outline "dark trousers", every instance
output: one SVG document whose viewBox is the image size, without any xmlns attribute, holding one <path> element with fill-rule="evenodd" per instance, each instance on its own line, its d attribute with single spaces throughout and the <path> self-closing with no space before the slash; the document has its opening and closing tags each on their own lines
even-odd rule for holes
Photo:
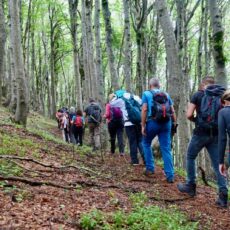
<svg viewBox="0 0 230 230">
<path fill-rule="evenodd" d="M 64 128 L 64 131 L 65 141 L 69 143 L 69 129 L 68 128 Z"/>
<path fill-rule="evenodd" d="M 76 144 L 78 144 L 82 145 L 83 141 L 82 142 L 83 136 L 83 127 L 79 127 L 73 126 L 73 132 L 76 142 Z"/>
<path fill-rule="evenodd" d="M 132 125 L 130 126 L 125 126 L 126 133 L 128 138 L 130 150 L 131 163 L 133 164 L 137 164 L 139 163 L 138 156 L 138 150 L 142 157 L 142 158 L 144 162 L 144 157 L 142 143 L 141 125 Z"/>
<path fill-rule="evenodd" d="M 194 134 L 189 144 L 187 152 L 187 183 L 192 184 L 196 183 L 196 172 L 195 161 L 199 153 L 202 149 L 202 148 L 206 148 L 209 154 L 212 164 L 213 169 L 216 175 L 217 182 L 219 190 L 219 192 L 222 192 L 227 193 L 228 189 L 227 188 L 226 179 L 221 175 L 219 171 L 218 150 L 218 136 L 200 135 L 196 135 Z"/>
<path fill-rule="evenodd" d="M 111 149 L 111 153 L 115 153 L 116 143 L 116 138 L 117 136 L 119 151 L 120 153 L 124 153 L 123 135 L 123 129 L 124 127 L 122 122 L 114 122 L 112 121 L 108 123 L 108 128 L 110 136 Z"/>
</svg>

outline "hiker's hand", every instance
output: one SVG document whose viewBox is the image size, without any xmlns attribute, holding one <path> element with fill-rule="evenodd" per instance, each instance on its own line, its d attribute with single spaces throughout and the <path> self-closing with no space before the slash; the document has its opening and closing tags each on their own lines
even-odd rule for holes
<svg viewBox="0 0 230 230">
<path fill-rule="evenodd" d="M 145 126 L 142 126 L 142 135 L 145 136 L 146 136 L 146 130 Z"/>
<path fill-rule="evenodd" d="M 177 133 L 177 129 L 178 125 L 177 123 L 172 123 L 171 132 L 172 137 L 173 136 Z"/>
<path fill-rule="evenodd" d="M 219 170 L 221 175 L 225 177 L 227 177 L 226 168 L 224 164 L 219 164 Z"/>
</svg>

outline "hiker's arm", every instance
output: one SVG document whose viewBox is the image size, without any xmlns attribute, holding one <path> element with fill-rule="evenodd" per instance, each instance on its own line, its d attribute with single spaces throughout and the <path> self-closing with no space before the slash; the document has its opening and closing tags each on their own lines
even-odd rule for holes
<svg viewBox="0 0 230 230">
<path fill-rule="evenodd" d="M 187 119 L 192 120 L 190 121 L 195 121 L 194 112 L 196 108 L 196 105 L 192 103 L 189 103 L 186 114 Z"/>
<path fill-rule="evenodd" d="M 145 102 L 142 106 L 141 122 L 142 128 L 142 134 L 145 135 L 146 135 L 145 128 L 146 124 L 147 116 L 148 107 L 146 103 Z"/>
</svg>

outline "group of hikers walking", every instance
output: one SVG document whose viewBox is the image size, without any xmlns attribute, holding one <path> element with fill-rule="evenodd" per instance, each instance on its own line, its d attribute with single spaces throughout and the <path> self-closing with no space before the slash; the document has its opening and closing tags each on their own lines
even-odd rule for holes
<svg viewBox="0 0 230 230">
<path fill-rule="evenodd" d="M 58 121 L 59 126 L 63 131 L 64 139 L 68 142 L 73 142 L 81 146 L 86 123 L 89 129 L 91 145 L 94 151 L 101 149 L 100 132 L 100 125 L 104 118 L 107 122 L 111 147 L 110 149 L 111 155 L 115 155 L 116 143 L 117 138 L 119 154 L 122 158 L 125 152 L 123 134 L 125 129 L 129 145 L 130 157 L 130 164 L 134 166 L 139 165 L 141 156 L 145 168 L 144 175 L 148 177 L 152 177 L 155 171 L 155 167 L 152 143 L 153 139 L 158 136 L 162 158 L 164 163 L 164 171 L 167 183 L 174 183 L 174 167 L 171 146 L 172 138 L 172 134 L 176 133 L 177 121 L 172 99 L 168 93 L 160 89 L 160 81 L 156 78 L 151 78 L 149 84 L 150 88 L 143 93 L 141 98 L 124 90 L 119 90 L 109 95 L 108 103 L 106 105 L 105 114 L 102 114 L 102 110 L 99 104 L 91 98 L 83 113 L 80 109 L 76 113 L 74 108 L 70 108 L 69 112 L 66 107 L 58 111 L 56 116 Z M 185 183 L 180 183 L 176 186 L 180 192 L 188 194 L 192 197 L 196 195 L 196 172 L 195 161 L 200 151 L 205 147 L 208 151 L 217 180 L 218 190 L 218 197 L 216 204 L 221 207 L 227 207 L 228 203 L 227 172 L 224 162 L 226 154 L 230 164 L 230 151 L 226 152 L 227 139 L 230 135 L 230 90 L 226 90 L 222 86 L 215 84 L 214 77 L 208 76 L 203 78 L 199 89 L 191 98 L 187 111 L 187 119 L 195 123 L 195 127 L 186 154 L 186 164 L 187 178 Z"/>
</svg>

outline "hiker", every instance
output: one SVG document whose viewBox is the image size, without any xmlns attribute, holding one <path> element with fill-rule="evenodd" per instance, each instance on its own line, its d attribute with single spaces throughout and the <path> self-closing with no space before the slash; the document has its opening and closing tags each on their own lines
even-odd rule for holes
<svg viewBox="0 0 230 230">
<path fill-rule="evenodd" d="M 90 141 L 92 148 L 93 146 L 93 151 L 99 150 L 101 146 L 100 141 L 100 125 L 102 118 L 101 113 L 102 111 L 100 105 L 97 103 L 96 103 L 94 99 L 90 99 L 89 102 L 90 103 L 85 110 L 85 114 L 88 127 L 89 127 L 90 137 Z"/>
<path fill-rule="evenodd" d="M 82 140 L 83 140 L 84 121 L 84 119 L 83 114 L 81 110 L 77 110 L 75 117 L 74 115 L 71 122 L 72 124 L 72 128 L 73 134 L 75 138 L 76 142 L 76 144 L 82 146 L 83 142 Z"/>
<path fill-rule="evenodd" d="M 199 152 L 205 147 L 208 151 L 217 180 L 219 196 L 216 202 L 217 205 L 221 207 L 226 207 L 226 197 L 228 192 L 225 178 L 221 175 L 219 171 L 218 150 L 218 113 L 221 107 L 221 97 L 226 89 L 218 85 L 215 85 L 214 78 L 210 76 L 206 76 L 202 81 L 203 89 L 198 90 L 192 97 L 188 107 L 186 115 L 188 120 L 195 122 L 195 129 L 193 130 L 193 134 L 189 144 L 186 157 L 187 163 L 187 168 L 186 166 L 187 174 L 187 178 L 186 183 L 180 183 L 177 185 L 179 192 L 186 193 L 192 197 L 196 196 L 196 178 L 195 161 L 197 157 Z"/>
<path fill-rule="evenodd" d="M 130 164 L 134 166 L 138 166 L 139 165 L 138 152 L 138 150 L 140 154 L 144 163 L 145 163 L 142 145 L 141 123 L 141 106 L 142 102 L 139 96 L 135 95 L 134 95 L 123 90 L 119 90 L 115 92 L 115 93 L 117 97 L 122 99 L 125 103 L 125 108 L 122 110 L 123 114 L 124 125 L 129 144 L 130 152 L 130 156 L 131 160 Z"/>
<path fill-rule="evenodd" d="M 106 104 L 106 112 L 104 116 L 106 118 L 108 125 L 108 129 L 110 136 L 111 150 L 111 154 L 113 154 L 115 153 L 116 143 L 116 137 L 117 137 L 119 149 L 120 156 L 124 156 L 124 152 L 123 135 L 124 123 L 123 118 L 123 114 L 122 110 L 126 109 L 125 108 L 125 104 L 123 100 L 119 98 L 114 94 L 110 94 L 109 97 L 109 103 Z"/>
<path fill-rule="evenodd" d="M 60 108 L 56 113 L 55 115 L 58 126 L 58 129 L 62 128 L 61 127 L 61 121 L 63 114 L 63 112 Z"/>
<path fill-rule="evenodd" d="M 226 151 L 227 155 L 228 168 L 229 166 L 230 168 L 230 141 L 229 143 L 228 150 L 227 152 L 226 149 L 227 141 L 227 135 L 230 140 L 230 90 L 228 90 L 223 94 L 222 98 L 222 102 L 224 106 L 224 108 L 219 111 L 218 118 L 218 142 L 219 162 L 219 170 L 222 176 L 227 177 L 227 170 L 224 163 L 225 154 L 225 150 Z M 222 200 L 227 201 L 229 199 L 228 198 L 227 194 L 221 194 L 224 196 Z M 227 205 L 226 201 L 225 203 Z"/>
<path fill-rule="evenodd" d="M 159 79 L 155 78 L 151 78 L 149 84 L 151 89 L 144 92 L 142 98 L 142 127 L 143 143 L 143 147 L 146 164 L 146 169 L 144 173 L 146 176 L 151 177 L 154 173 L 154 160 L 151 145 L 152 141 L 156 135 L 158 136 L 160 147 L 161 152 L 164 163 L 164 170 L 166 177 L 168 183 L 174 183 L 174 171 L 172 155 L 171 148 L 171 132 L 172 126 L 176 125 L 176 118 L 173 106 L 172 100 L 168 94 L 160 89 L 160 84 Z"/>
<path fill-rule="evenodd" d="M 63 131 L 63 140 L 67 142 L 68 144 L 69 142 L 69 124 L 70 126 L 69 122 L 69 118 L 68 113 L 65 112 L 65 114 L 64 112 L 62 118 L 61 123 L 61 127 Z"/>
<path fill-rule="evenodd" d="M 77 144 L 75 138 L 74 134 L 74 130 L 73 130 L 74 128 L 72 122 L 74 115 L 76 118 L 76 111 L 75 107 L 71 106 L 73 107 L 70 107 L 69 112 L 69 121 L 70 125 L 69 132 L 70 143 Z"/>
</svg>

